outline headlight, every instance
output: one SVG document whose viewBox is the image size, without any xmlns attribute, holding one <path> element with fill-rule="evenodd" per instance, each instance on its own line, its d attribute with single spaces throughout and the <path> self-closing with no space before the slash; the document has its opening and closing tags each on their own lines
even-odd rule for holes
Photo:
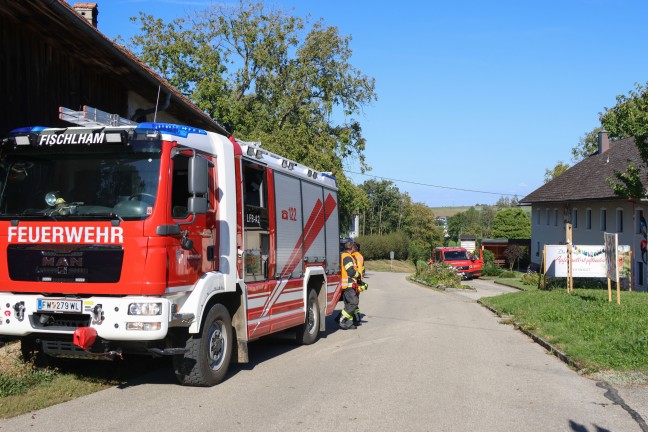
<svg viewBox="0 0 648 432">
<path fill-rule="evenodd" d="M 148 316 L 157 315 L 161 315 L 162 311 L 162 303 L 130 303 L 128 310 L 128 315 L 143 315 Z"/>
</svg>

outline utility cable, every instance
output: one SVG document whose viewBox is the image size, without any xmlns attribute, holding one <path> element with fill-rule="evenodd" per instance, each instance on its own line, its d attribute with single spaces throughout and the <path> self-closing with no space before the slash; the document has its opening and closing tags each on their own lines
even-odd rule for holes
<svg viewBox="0 0 648 432">
<path fill-rule="evenodd" d="M 485 191 L 475 190 L 446 186 L 436 185 L 418 182 L 385 177 L 356 172 L 348 170 L 343 170 L 344 172 L 354 174 L 366 176 L 389 181 L 405 183 L 418 185 L 422 186 L 453 190 L 486 194 L 517 197 L 519 194 L 504 193 Z"/>
</svg>

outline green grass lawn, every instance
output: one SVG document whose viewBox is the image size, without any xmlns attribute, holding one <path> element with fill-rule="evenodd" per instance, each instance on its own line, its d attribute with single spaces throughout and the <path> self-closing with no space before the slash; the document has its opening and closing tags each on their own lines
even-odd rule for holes
<svg viewBox="0 0 648 432">
<path fill-rule="evenodd" d="M 411 273 L 415 272 L 415 268 L 414 264 L 410 261 L 390 260 L 372 260 L 368 261 L 365 261 L 365 269 L 368 271 L 393 272 L 407 273 Z"/>
<path fill-rule="evenodd" d="M 61 361 L 57 367 L 37 368 L 31 363 L 23 362 L 20 355 L 20 343 L 11 342 L 0 349 L 0 418 L 7 418 L 44 408 L 108 388 L 141 376 L 160 367 L 169 367 L 167 359 L 136 358 L 110 361 L 75 360 Z"/>
<path fill-rule="evenodd" d="M 512 321 L 548 341 L 575 361 L 580 367 L 593 371 L 601 370 L 632 371 L 648 374 L 648 297 L 647 293 L 621 292 L 621 305 L 616 304 L 616 293 L 613 297 L 613 302 L 609 304 L 607 290 L 583 289 L 575 289 L 574 294 L 568 294 L 563 288 L 547 291 L 530 289 L 528 290 L 482 299 L 481 302 L 505 316 L 510 316 Z"/>
</svg>

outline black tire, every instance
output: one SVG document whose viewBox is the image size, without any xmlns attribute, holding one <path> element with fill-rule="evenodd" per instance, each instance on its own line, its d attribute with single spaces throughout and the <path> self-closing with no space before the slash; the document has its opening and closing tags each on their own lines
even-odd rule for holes
<svg viewBox="0 0 648 432">
<path fill-rule="evenodd" d="M 307 303 L 305 320 L 304 324 L 300 325 L 296 328 L 296 340 L 299 345 L 308 345 L 313 343 L 317 340 L 320 323 L 320 315 L 319 304 L 317 294 L 314 290 L 309 290 L 307 298 Z"/>
<path fill-rule="evenodd" d="M 187 336 L 186 343 L 187 353 L 181 356 L 174 356 L 173 363 L 176 376 L 182 385 L 207 387 L 217 385 L 224 380 L 231 360 L 233 339 L 233 332 L 230 315 L 227 309 L 221 304 L 217 304 L 212 307 L 203 320 L 200 333 Z"/>
</svg>

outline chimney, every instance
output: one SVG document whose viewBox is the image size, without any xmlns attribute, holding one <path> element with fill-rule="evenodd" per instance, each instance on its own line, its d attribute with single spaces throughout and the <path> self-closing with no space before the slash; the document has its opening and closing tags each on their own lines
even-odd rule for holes
<svg viewBox="0 0 648 432">
<path fill-rule="evenodd" d="M 600 154 L 604 153 L 608 151 L 610 147 L 610 143 L 607 131 L 603 130 L 603 131 L 598 132 L 598 153 Z"/>
<path fill-rule="evenodd" d="M 97 28 L 97 24 L 98 8 L 97 3 L 83 2 L 76 2 L 73 6 L 77 13 L 78 13 L 90 23 L 93 27 Z"/>
</svg>

